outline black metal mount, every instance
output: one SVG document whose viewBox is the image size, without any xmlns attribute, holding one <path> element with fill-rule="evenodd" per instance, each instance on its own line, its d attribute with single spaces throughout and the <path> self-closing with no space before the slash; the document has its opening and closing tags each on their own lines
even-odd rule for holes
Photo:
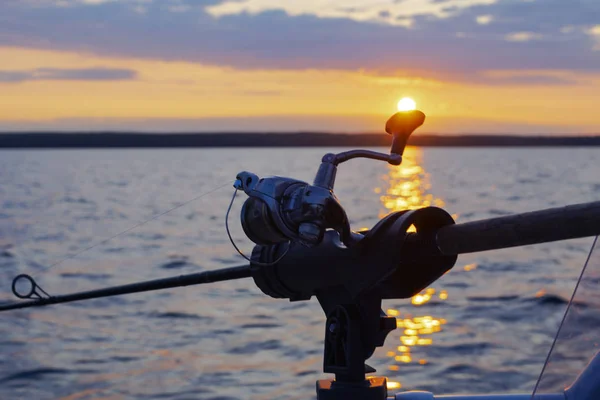
<svg viewBox="0 0 600 400">
<path fill-rule="evenodd" d="M 327 231 L 321 243 L 308 251 L 301 245 L 294 243 L 288 245 L 256 246 L 252 255 L 251 274 L 256 284 L 264 293 L 276 298 L 287 298 L 293 301 L 307 300 L 315 295 L 327 317 L 325 329 L 324 372 L 335 373 L 335 381 L 330 382 L 320 381 L 317 385 L 318 398 L 323 400 L 336 399 L 386 399 L 385 380 L 365 377 L 367 373 L 376 371 L 364 363 L 372 355 L 376 348 L 382 346 L 388 333 L 396 328 L 395 318 L 388 317 L 381 308 L 382 299 L 408 298 L 418 293 L 454 266 L 457 257 L 444 255 L 437 248 L 434 235 L 441 227 L 454 224 L 452 217 L 441 208 L 429 207 L 418 210 L 393 213 L 384 218 L 371 230 L 359 234 L 363 237 L 354 246 L 348 247 L 342 244 L 336 231 Z M 276 264 L 268 264 L 280 256 L 284 250 L 288 254 Z M 407 232 L 413 224 L 417 230 L 413 233 Z"/>
<path fill-rule="evenodd" d="M 364 361 L 371 356 L 376 347 L 382 346 L 388 333 L 396 328 L 396 318 L 387 316 L 379 310 L 381 301 L 374 297 L 370 301 L 365 299 L 357 304 L 337 305 L 329 313 L 326 323 L 323 372 L 335 374 L 335 380 L 321 380 L 317 382 L 317 396 L 318 400 L 341 399 L 367 399 L 379 400 L 387 398 L 387 386 L 385 378 L 376 377 L 367 379 L 366 374 L 377 371 Z M 365 334 L 372 336 L 364 338 Z M 365 329 L 367 324 L 370 329 Z"/>
</svg>

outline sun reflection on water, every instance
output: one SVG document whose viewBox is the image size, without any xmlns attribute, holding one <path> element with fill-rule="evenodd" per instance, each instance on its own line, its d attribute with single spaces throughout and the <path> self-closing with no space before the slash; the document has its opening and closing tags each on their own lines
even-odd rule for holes
<svg viewBox="0 0 600 400">
<path fill-rule="evenodd" d="M 445 205 L 444 201 L 427 192 L 430 188 L 428 177 L 423 168 L 419 165 L 422 159 L 422 150 L 414 147 L 407 147 L 403 155 L 402 165 L 399 167 L 393 166 L 389 166 L 387 175 L 382 176 L 382 180 L 386 183 L 387 189 L 376 188 L 375 193 L 381 194 L 380 199 L 385 209 L 380 212 L 379 218 L 383 217 L 391 212 L 416 209 L 429 206 L 443 207 Z"/>
<path fill-rule="evenodd" d="M 375 193 L 380 194 L 380 200 L 383 207 L 379 215 L 380 219 L 391 212 L 416 209 L 431 206 L 444 207 L 444 201 L 429 193 L 430 188 L 429 177 L 422 166 L 422 150 L 414 147 L 407 147 L 404 153 L 402 165 L 398 167 L 390 166 L 387 174 L 381 177 L 384 183 L 382 187 L 375 188 Z M 423 315 L 417 311 L 412 313 L 406 309 L 402 311 L 390 308 L 385 311 L 390 316 L 396 317 L 399 333 L 396 351 L 387 351 L 386 356 L 390 358 L 391 365 L 387 368 L 391 371 L 400 371 L 402 364 L 415 364 L 424 365 L 428 364 L 428 360 L 422 356 L 419 357 L 417 348 L 421 346 L 428 346 L 434 344 L 433 335 L 443 330 L 447 320 L 438 316 Z M 427 288 L 411 298 L 411 307 L 418 308 L 432 301 L 446 301 L 449 295 L 447 290 L 432 288 Z M 396 389 L 402 386 L 400 382 L 388 382 L 388 388 Z M 467 270 L 474 269 L 474 266 L 470 266 Z"/>
</svg>

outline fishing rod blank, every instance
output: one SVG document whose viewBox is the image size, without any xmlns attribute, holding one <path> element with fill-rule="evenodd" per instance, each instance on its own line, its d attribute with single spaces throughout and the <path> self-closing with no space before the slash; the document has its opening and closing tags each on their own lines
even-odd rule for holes
<svg viewBox="0 0 600 400">
<path fill-rule="evenodd" d="M 20 302 L 16 302 L 5 304 L 0 304 L 0 311 L 33 307 L 106 297 L 172 288 L 230 280 L 246 278 L 251 276 L 249 266 L 245 265 L 197 273 L 147 281 L 89 291 L 75 293 L 64 295 L 43 297 L 36 289 L 40 289 L 46 295 L 48 294 L 39 287 L 33 278 L 28 275 L 19 275 L 13 281 L 13 293 L 20 298 L 36 298 L 35 300 Z M 30 287 L 26 290 L 22 291 L 17 288 L 25 281 L 29 282 Z"/>
</svg>

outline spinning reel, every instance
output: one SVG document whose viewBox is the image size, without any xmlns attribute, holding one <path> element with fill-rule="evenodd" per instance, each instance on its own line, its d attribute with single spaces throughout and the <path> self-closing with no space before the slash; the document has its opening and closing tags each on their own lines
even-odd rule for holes
<svg viewBox="0 0 600 400">
<path fill-rule="evenodd" d="M 367 150 L 355 150 L 324 156 L 312 185 L 291 178 L 277 177 L 260 178 L 249 172 L 238 173 L 234 186 L 248 195 L 241 212 L 242 226 L 247 236 L 256 244 L 251 259 L 251 272 L 256 284 L 265 293 L 276 298 L 287 298 L 292 301 L 307 300 L 316 295 L 327 317 L 325 335 L 324 372 L 335 373 L 335 381 L 319 381 L 317 387 L 318 399 L 387 399 L 386 378 L 366 378 L 364 374 L 376 371 L 364 363 L 373 353 L 376 347 L 382 346 L 388 333 L 396 328 L 396 319 L 388 316 L 380 309 L 383 298 L 408 298 L 422 290 L 454 265 L 457 256 L 443 256 L 434 245 L 433 235 L 440 227 L 455 223 L 449 214 L 438 208 L 431 207 L 419 210 L 394 213 L 385 218 L 368 232 L 352 233 L 346 213 L 333 191 L 338 165 L 353 158 L 364 158 L 385 161 L 392 165 L 400 165 L 405 146 L 411 133 L 424 122 L 425 116 L 421 111 L 396 112 L 387 122 L 386 131 L 393 136 L 390 155 Z M 416 226 L 417 234 L 408 234 L 408 228 Z"/>
<path fill-rule="evenodd" d="M 400 165 L 405 146 L 411 133 L 424 122 L 425 116 L 420 110 L 395 113 L 387 122 L 386 131 L 393 136 L 393 140 L 390 154 L 386 154 L 367 150 L 354 150 L 337 154 L 328 153 L 324 156 L 312 185 L 291 178 L 277 177 L 260 178 L 250 172 L 242 172 L 237 175 L 235 185 L 236 189 L 244 191 L 248 196 L 241 213 L 242 226 L 247 236 L 257 245 L 273 245 L 287 241 L 298 242 L 306 246 L 315 246 L 322 242 L 326 229 L 336 230 L 345 246 L 351 246 L 362 238 L 351 232 L 347 215 L 333 191 L 338 165 L 353 158 L 364 158 L 385 161 L 392 165 Z"/>
</svg>

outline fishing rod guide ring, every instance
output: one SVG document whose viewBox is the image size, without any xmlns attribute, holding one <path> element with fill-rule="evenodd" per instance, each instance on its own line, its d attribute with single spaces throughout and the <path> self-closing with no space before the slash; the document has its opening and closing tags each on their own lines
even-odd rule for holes
<svg viewBox="0 0 600 400">
<path fill-rule="evenodd" d="M 41 298 L 41 296 L 35 291 L 38 286 L 35 281 L 32 277 L 26 274 L 20 274 L 13 279 L 12 286 L 12 291 L 15 296 L 21 299 L 31 299 L 35 295 Z M 20 291 L 17 286 L 20 280 L 22 282 L 27 280 L 30 286 L 27 292 Z M 23 289 L 23 287 L 20 288 Z"/>
</svg>

